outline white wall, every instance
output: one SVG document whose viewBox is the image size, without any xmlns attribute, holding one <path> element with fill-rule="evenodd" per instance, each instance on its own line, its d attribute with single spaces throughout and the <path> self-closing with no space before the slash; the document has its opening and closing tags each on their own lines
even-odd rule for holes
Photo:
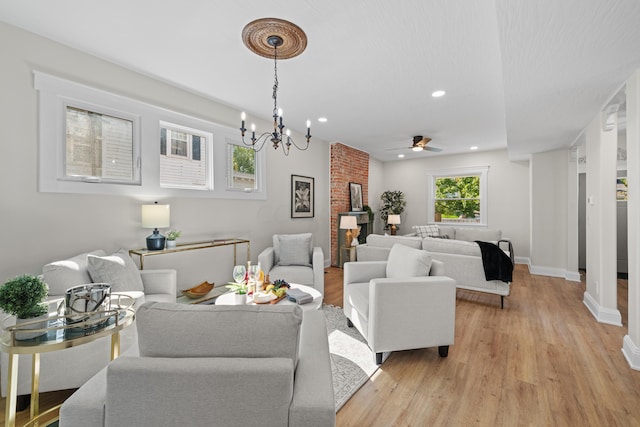
<svg viewBox="0 0 640 427">
<path fill-rule="evenodd" d="M 0 159 L 0 220 L 4 229 L 0 252 L 0 282 L 19 274 L 37 274 L 44 263 L 97 248 L 113 251 L 121 248 L 142 248 L 149 231 L 140 227 L 140 204 L 152 201 L 123 196 L 39 193 L 37 189 L 38 161 L 37 94 L 33 87 L 33 70 L 39 70 L 155 105 L 234 128 L 239 126 L 239 111 L 193 93 L 174 87 L 5 24 L 0 22 L 0 51 L 2 55 L 2 72 L 0 80 L 0 118 L 0 143 L 3 149 Z M 323 248 L 327 261 L 330 252 L 329 223 L 329 144 L 314 138 L 307 152 L 292 151 L 289 158 L 267 146 L 267 201 L 175 198 L 161 200 L 171 205 L 171 226 L 183 231 L 182 242 L 204 238 L 237 237 L 251 239 L 251 259 L 256 262 L 259 251 L 270 245 L 272 233 L 313 231 L 315 243 Z M 231 248 L 188 252 L 175 256 L 158 256 L 147 259 L 146 268 L 157 266 L 178 267 L 179 286 L 187 287 L 208 279 L 220 283 L 231 279 Z M 315 177 L 315 217 L 311 219 L 290 219 L 290 178 L 291 174 Z M 268 123 L 257 123 L 258 127 L 267 127 Z M 158 143 L 143 139 L 143 144 Z"/>
<path fill-rule="evenodd" d="M 564 277 L 566 273 L 567 259 L 567 185 L 568 163 L 569 159 L 567 150 L 557 150 L 552 152 L 539 153 L 531 155 L 531 261 L 530 268 L 533 273 Z"/>
<path fill-rule="evenodd" d="M 383 163 L 375 159 L 371 158 L 369 159 L 368 186 L 368 204 L 374 212 L 374 224 L 373 233 L 379 234 L 383 234 L 383 229 L 384 225 L 380 219 L 379 211 L 381 204 L 380 196 L 385 191 L 384 184 L 385 183 L 383 169 Z"/>
<path fill-rule="evenodd" d="M 506 149 L 494 151 L 455 155 L 428 157 L 417 159 L 383 163 L 384 184 L 382 190 L 400 190 L 405 193 L 407 202 L 405 213 L 401 217 L 402 222 L 399 233 L 404 234 L 412 232 L 411 226 L 427 224 L 427 172 L 451 168 L 489 166 L 488 179 L 488 227 L 501 229 L 504 236 L 512 239 L 516 256 L 520 260 L 529 258 L 529 167 L 527 162 L 509 162 Z"/>
</svg>

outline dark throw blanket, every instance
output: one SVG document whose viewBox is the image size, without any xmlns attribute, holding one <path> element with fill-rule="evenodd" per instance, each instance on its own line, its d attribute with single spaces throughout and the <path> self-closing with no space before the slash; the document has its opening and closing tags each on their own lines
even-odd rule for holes
<svg viewBox="0 0 640 427">
<path fill-rule="evenodd" d="M 492 280 L 500 280 L 504 282 L 511 282 L 512 280 L 513 264 L 510 258 L 496 245 L 492 243 L 480 241 L 476 241 L 480 248 L 482 256 L 485 278 L 487 281 Z"/>
</svg>

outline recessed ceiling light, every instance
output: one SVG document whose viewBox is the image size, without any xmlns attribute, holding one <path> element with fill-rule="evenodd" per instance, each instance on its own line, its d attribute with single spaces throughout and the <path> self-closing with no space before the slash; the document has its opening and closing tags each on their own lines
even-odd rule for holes
<svg viewBox="0 0 640 427">
<path fill-rule="evenodd" d="M 444 96 L 447 93 L 443 90 L 437 90 L 432 93 L 432 97 L 436 98 Z"/>
<path fill-rule="evenodd" d="M 478 146 L 474 146 L 470 147 L 470 150 L 477 150 L 478 148 Z"/>
<path fill-rule="evenodd" d="M 327 122 L 328 119 L 325 117 L 319 117 L 318 120 L 318 122 L 324 123 Z"/>
<path fill-rule="evenodd" d="M 403 154 L 398 154 L 398 158 L 403 158 L 406 156 Z"/>
</svg>

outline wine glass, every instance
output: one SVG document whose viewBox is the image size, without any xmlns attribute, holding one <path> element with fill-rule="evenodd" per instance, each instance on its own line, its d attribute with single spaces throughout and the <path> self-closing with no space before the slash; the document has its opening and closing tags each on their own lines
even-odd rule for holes
<svg viewBox="0 0 640 427">
<path fill-rule="evenodd" d="M 246 267 L 243 265 L 235 265 L 233 271 L 233 278 L 236 283 L 242 283 L 244 280 L 246 272 Z"/>
</svg>

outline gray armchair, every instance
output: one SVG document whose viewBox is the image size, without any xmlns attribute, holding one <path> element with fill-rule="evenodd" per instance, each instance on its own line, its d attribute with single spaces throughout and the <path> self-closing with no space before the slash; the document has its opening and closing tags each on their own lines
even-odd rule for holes
<svg viewBox="0 0 640 427">
<path fill-rule="evenodd" d="M 133 426 L 140 427 L 165 425 L 214 426 L 251 425 L 272 426 L 329 427 L 335 425 L 335 408 L 327 333 L 323 312 L 313 310 L 305 313 L 297 306 L 242 306 L 184 305 L 173 303 L 146 303 L 136 311 L 140 355 L 122 355 L 73 394 L 61 407 L 59 424 L 63 427 Z"/>
<path fill-rule="evenodd" d="M 273 236 L 273 246 L 262 251 L 258 258 L 262 270 L 269 275 L 272 282 L 277 279 L 283 279 L 288 282 L 311 286 L 324 295 L 324 255 L 321 247 L 313 247 L 313 238 L 311 233 L 303 233 L 301 234 L 277 234 Z"/>
<path fill-rule="evenodd" d="M 444 265 L 440 262 L 431 260 L 427 252 L 396 243 L 391 249 L 388 261 L 347 262 L 344 267 L 343 309 L 348 321 L 348 326 L 357 328 L 375 354 L 377 364 L 381 364 L 383 353 L 388 352 L 433 347 L 439 347 L 439 354 L 443 357 L 447 357 L 449 347 L 454 341 L 455 324 L 456 284 L 455 280 L 441 275 L 444 271 Z"/>
</svg>

